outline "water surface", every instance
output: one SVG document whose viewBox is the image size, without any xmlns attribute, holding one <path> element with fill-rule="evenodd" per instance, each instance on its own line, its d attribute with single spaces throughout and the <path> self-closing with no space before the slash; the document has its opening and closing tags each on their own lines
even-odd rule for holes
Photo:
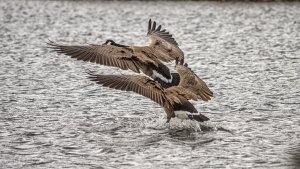
<svg viewBox="0 0 300 169">
<path fill-rule="evenodd" d="M 0 102 L 0 168 L 181 168 L 296 168 L 299 146 L 300 70 L 300 3 L 231 3 L 209 2 L 130 2 L 22 1 L 0 1 Z M 189 121 L 172 120 L 170 126 L 165 125 L 165 114 L 159 106 L 150 100 L 136 94 L 103 88 L 88 80 L 85 71 L 89 69 L 106 74 L 115 74 L 128 73 L 117 69 L 74 60 L 65 56 L 50 52 L 45 46 L 47 39 L 66 44 L 79 44 L 102 43 L 109 38 L 121 43 L 130 44 L 147 44 L 148 40 L 146 36 L 148 18 L 156 20 L 173 34 L 186 56 L 186 60 L 190 66 L 208 85 L 215 94 L 214 98 L 208 102 L 193 102 L 196 108 L 212 120 L 202 124 Z"/>
</svg>

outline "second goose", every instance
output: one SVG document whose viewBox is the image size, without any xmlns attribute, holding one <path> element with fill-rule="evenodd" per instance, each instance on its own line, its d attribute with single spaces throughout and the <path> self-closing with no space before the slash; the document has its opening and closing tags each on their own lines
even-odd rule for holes
<svg viewBox="0 0 300 169">
<path fill-rule="evenodd" d="M 132 91 L 139 94 L 149 98 L 157 103 L 162 106 L 167 115 L 167 122 L 169 122 L 171 118 L 176 117 L 183 119 L 188 119 L 195 120 L 201 122 L 209 120 L 210 119 L 202 114 L 198 113 L 197 109 L 188 101 L 191 100 L 201 100 L 208 101 L 212 95 L 212 92 L 208 88 L 204 82 L 197 83 L 198 87 L 197 88 L 189 87 L 191 79 L 195 76 L 189 76 L 190 74 L 185 72 L 189 69 L 183 65 L 179 65 L 175 67 L 181 78 L 179 85 L 177 86 L 170 87 L 166 89 L 161 87 L 159 83 L 147 77 L 138 75 L 137 76 L 129 75 L 98 75 L 91 73 L 90 74 L 89 78 L 102 86 L 120 90 L 128 91 Z"/>
</svg>

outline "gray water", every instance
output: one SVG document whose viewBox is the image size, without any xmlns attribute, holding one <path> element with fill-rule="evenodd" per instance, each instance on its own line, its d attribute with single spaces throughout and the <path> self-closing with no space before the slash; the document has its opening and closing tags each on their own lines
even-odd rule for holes
<svg viewBox="0 0 300 169">
<path fill-rule="evenodd" d="M 129 2 L 33 1 L 0 1 L 0 98 L 1 102 L 0 119 L 0 168 L 161 168 L 297 168 L 297 158 L 300 154 L 299 128 L 300 120 L 300 65 L 300 3 L 247 3 L 195 2 Z M 193 102 L 196 108 L 212 120 L 201 124 L 195 122 L 172 119 L 170 126 L 165 124 L 166 119 L 164 111 L 154 102 L 137 94 L 104 88 L 97 85 L 86 78 L 86 70 L 90 69 L 105 74 L 131 73 L 117 69 L 75 60 L 52 52 L 44 46 L 49 39 L 64 44 L 79 44 L 102 43 L 109 38 L 123 44 L 147 44 L 148 40 L 146 36 L 147 24 L 149 17 L 157 21 L 172 33 L 185 53 L 186 59 L 190 66 L 208 85 L 215 95 L 210 102 Z"/>
</svg>

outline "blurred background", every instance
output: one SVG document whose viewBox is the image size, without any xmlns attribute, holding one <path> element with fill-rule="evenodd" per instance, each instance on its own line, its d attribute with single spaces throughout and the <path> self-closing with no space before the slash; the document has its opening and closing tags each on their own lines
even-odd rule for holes
<svg viewBox="0 0 300 169">
<path fill-rule="evenodd" d="M 4 1 L 0 2 L 0 164 L 0 168 L 227 168 L 299 168 L 300 78 L 300 3 L 280 1 L 262 2 L 222 1 L 42 1 L 30 0 Z M 173 119 L 168 127 L 165 123 L 166 119 L 164 111 L 155 103 L 137 94 L 104 88 L 88 80 L 86 70 L 90 69 L 103 74 L 119 74 L 132 73 L 113 68 L 74 60 L 66 56 L 57 54 L 46 48 L 46 41 L 51 40 L 61 44 L 102 44 L 107 39 L 113 39 L 118 43 L 130 45 L 147 45 L 147 25 L 150 18 L 160 24 L 172 34 L 185 54 L 186 61 L 196 74 L 205 81 L 214 93 L 213 99 L 208 102 L 193 102 L 198 111 L 209 117 L 211 121 L 203 123 Z"/>
</svg>

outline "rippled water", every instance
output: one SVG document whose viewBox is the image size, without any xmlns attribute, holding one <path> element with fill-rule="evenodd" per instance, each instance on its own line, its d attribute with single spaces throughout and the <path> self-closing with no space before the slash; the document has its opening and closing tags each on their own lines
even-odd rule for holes
<svg viewBox="0 0 300 169">
<path fill-rule="evenodd" d="M 300 102 L 300 18 L 300 3 L 231 3 L 209 2 L 133 2 L 19 1 L 0 1 L 0 97 L 1 101 L 0 130 L 0 168 L 184 168 L 297 168 L 300 152 L 299 146 Z M 210 118 L 209 122 L 201 124 L 189 121 L 172 120 L 170 126 L 165 125 L 165 113 L 157 104 L 139 95 L 103 88 L 88 80 L 85 73 L 87 69 L 96 70 L 100 73 L 113 74 L 127 73 L 117 69 L 73 60 L 67 57 L 50 52 L 45 46 L 47 39 L 68 44 L 102 43 L 109 38 L 127 44 L 145 44 L 148 40 L 145 36 L 149 17 L 156 20 L 173 33 L 186 55 L 186 60 L 194 71 L 205 80 L 216 96 L 209 102 L 194 102 L 196 108 Z"/>
</svg>

